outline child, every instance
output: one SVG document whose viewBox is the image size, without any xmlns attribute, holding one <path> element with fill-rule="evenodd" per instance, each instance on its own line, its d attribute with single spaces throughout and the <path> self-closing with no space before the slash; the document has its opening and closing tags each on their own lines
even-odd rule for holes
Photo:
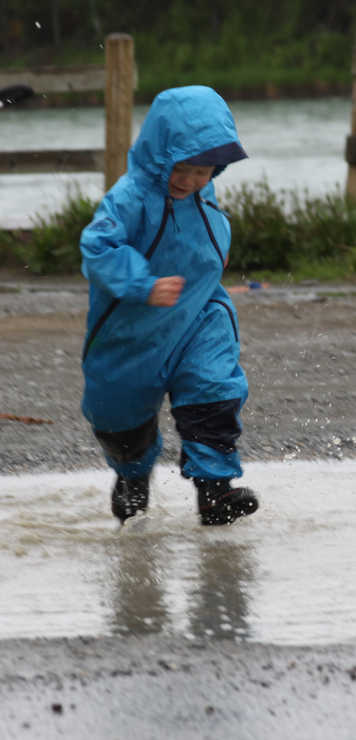
<svg viewBox="0 0 356 740">
<path fill-rule="evenodd" d="M 201 523 L 205 525 L 231 524 L 237 517 L 254 512 L 258 506 L 257 498 L 250 489 L 231 487 L 231 479 L 242 475 L 235 443 L 241 431 L 238 414 L 247 396 L 247 380 L 238 363 L 239 349 L 238 322 L 233 304 L 220 283 L 230 244 L 230 229 L 227 217 L 218 208 L 212 181 L 228 164 L 247 157 L 239 141 L 231 113 L 225 101 L 210 87 L 188 86 L 164 91 L 155 98 L 137 140 L 128 154 L 128 170 L 103 198 L 91 224 L 84 229 L 82 236 L 83 273 L 90 282 L 90 305 L 83 361 L 85 380 L 83 411 L 104 451 L 108 463 L 118 474 L 112 497 L 112 511 L 122 522 L 148 506 L 150 472 L 162 446 L 158 423 L 158 413 L 164 397 L 168 392 L 177 430 L 182 440 L 181 469 L 183 477 L 192 478 L 197 490 Z"/>
</svg>

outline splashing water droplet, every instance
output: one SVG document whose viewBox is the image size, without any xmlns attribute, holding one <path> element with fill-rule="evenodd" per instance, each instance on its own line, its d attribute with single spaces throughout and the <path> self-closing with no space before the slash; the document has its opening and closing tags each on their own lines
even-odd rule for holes
<svg viewBox="0 0 356 740">
<path fill-rule="evenodd" d="M 341 445 L 341 439 L 338 437 L 333 437 L 332 441 L 334 445 L 338 446 Z"/>
</svg>

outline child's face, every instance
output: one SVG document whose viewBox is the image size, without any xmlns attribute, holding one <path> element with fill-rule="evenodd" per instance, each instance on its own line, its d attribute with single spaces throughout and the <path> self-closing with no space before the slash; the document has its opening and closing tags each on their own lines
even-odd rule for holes
<svg viewBox="0 0 356 740">
<path fill-rule="evenodd" d="M 194 166 L 184 162 L 180 162 L 175 165 L 169 180 L 169 192 L 171 196 L 177 199 L 183 199 L 205 186 L 209 181 L 215 169 L 213 166 Z"/>
</svg>

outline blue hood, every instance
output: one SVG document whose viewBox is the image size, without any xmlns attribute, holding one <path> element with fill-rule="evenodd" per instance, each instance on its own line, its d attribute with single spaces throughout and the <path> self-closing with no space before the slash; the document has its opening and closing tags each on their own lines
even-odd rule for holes
<svg viewBox="0 0 356 740">
<path fill-rule="evenodd" d="M 211 88 L 204 86 L 189 86 L 170 89 L 157 95 L 142 126 L 140 133 L 128 156 L 128 172 L 133 175 L 133 170 L 140 168 L 149 179 L 160 180 L 162 187 L 167 187 L 171 172 L 176 163 L 183 160 L 191 160 L 214 149 L 213 157 L 214 161 L 210 161 L 208 156 L 204 161 L 217 165 L 214 176 L 220 173 L 229 163 L 247 157 L 241 145 L 230 109 L 222 97 Z"/>
</svg>

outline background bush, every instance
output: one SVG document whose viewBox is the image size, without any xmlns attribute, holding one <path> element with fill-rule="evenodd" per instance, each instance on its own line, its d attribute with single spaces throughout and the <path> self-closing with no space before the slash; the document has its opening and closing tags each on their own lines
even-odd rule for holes
<svg viewBox="0 0 356 740">
<path fill-rule="evenodd" d="M 47 220 L 39 215 L 34 220 L 34 227 L 26 243 L 21 242 L 14 248 L 16 256 L 35 274 L 73 273 L 80 271 L 81 255 L 79 249 L 79 242 L 81 233 L 84 227 L 91 221 L 96 205 L 90 198 L 83 196 L 79 190 L 69 195 L 66 205 L 61 212 L 54 213 Z"/>
<path fill-rule="evenodd" d="M 328 264 L 328 274 L 332 263 L 344 277 L 351 277 L 355 274 L 356 262 L 356 201 L 346 196 L 337 187 L 333 193 L 318 197 L 311 197 L 306 190 L 302 196 L 290 191 L 283 191 L 279 194 L 272 191 L 266 181 L 254 187 L 244 185 L 239 191 L 233 190 L 227 194 L 224 205 L 231 219 L 232 241 L 229 265 L 230 269 L 247 272 L 256 271 L 287 271 L 295 273 L 314 270 L 320 274 L 322 266 Z"/>
<path fill-rule="evenodd" d="M 127 32 L 134 37 L 139 81 L 138 94 L 149 100 L 161 89 L 179 84 L 199 83 L 212 85 L 226 96 L 240 94 L 248 96 L 260 94 L 266 85 L 277 86 L 284 93 L 292 94 L 302 88 L 319 94 L 332 86 L 334 92 L 341 86 L 351 85 L 351 60 L 355 34 L 355 0 L 284 0 L 283 4 L 272 0 L 218 0 L 164 0 L 138 0 L 134 3 L 121 3 L 116 0 L 39 0 L 14 0 L 1 3 L 0 44 L 0 66 L 23 66 L 104 63 L 104 40 L 110 32 Z"/>
<path fill-rule="evenodd" d="M 232 239 L 228 272 L 241 275 L 263 273 L 270 278 L 291 273 L 298 279 L 313 277 L 328 279 L 352 279 L 356 277 L 356 201 L 344 196 L 340 189 L 322 197 L 309 197 L 307 190 L 302 197 L 291 191 L 273 192 L 267 182 L 263 181 L 254 187 L 245 185 L 238 189 L 228 192 L 222 205 L 230 217 Z M 92 219 L 97 203 L 75 191 L 68 197 L 68 201 L 63 210 L 50 216 L 47 220 L 39 216 L 35 219 L 33 231 L 24 238 L 21 234 L 0 232 L 0 263 L 9 263 L 9 257 L 15 258 L 34 274 L 68 273 L 79 272 L 81 260 L 79 245 L 81 231 Z"/>
</svg>

